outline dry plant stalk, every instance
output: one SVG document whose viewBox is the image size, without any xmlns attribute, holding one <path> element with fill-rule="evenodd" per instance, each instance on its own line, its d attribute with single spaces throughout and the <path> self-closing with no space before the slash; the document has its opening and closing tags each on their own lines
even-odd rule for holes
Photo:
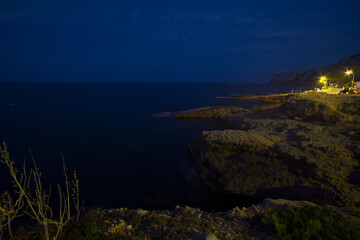
<svg viewBox="0 0 360 240">
<path fill-rule="evenodd" d="M 8 192 L 6 192 L 0 196 L 0 239 L 2 239 L 3 235 L 3 229 L 7 228 L 10 237 L 13 238 L 13 235 L 11 226 L 11 222 L 12 222 L 14 218 L 22 216 L 24 214 L 23 212 L 19 212 L 23 207 L 24 206 L 24 202 L 22 198 L 22 195 L 18 196 L 18 199 L 14 202 L 12 198 Z"/>
<path fill-rule="evenodd" d="M 76 217 L 77 223 L 79 220 L 81 211 L 80 198 L 79 183 L 79 179 L 78 179 L 76 171 L 74 171 L 73 174 L 72 184 L 70 186 L 72 193 L 71 193 L 73 201 L 73 204 L 75 208 L 76 212 Z M 63 156 L 62 157 L 63 159 Z"/>
<path fill-rule="evenodd" d="M 2 148 L 0 145 L 1 156 L 2 162 L 8 167 L 19 199 L 23 199 L 27 208 L 23 211 L 30 217 L 37 221 L 38 225 L 42 227 L 46 240 L 50 240 L 50 229 L 51 226 L 55 227 L 56 233 L 51 238 L 51 239 L 56 240 L 66 224 L 71 220 L 71 198 L 76 211 L 76 215 L 78 219 L 80 209 L 79 202 L 79 183 L 75 172 L 72 182 L 69 181 L 67 174 L 67 169 L 64 161 L 64 157 L 62 155 L 64 177 L 65 181 L 65 191 L 63 191 L 59 183 L 57 184 L 59 199 L 59 211 L 55 220 L 53 210 L 50 205 L 51 191 L 51 185 L 47 193 L 43 186 L 41 179 L 42 174 L 36 164 L 35 159 L 31 151 L 30 152 L 34 167 L 29 170 L 29 175 L 24 163 L 23 167 L 23 171 L 20 177 L 18 175 L 18 171 L 14 166 L 14 162 L 10 158 L 5 141 Z M 29 186 L 32 181 L 33 187 Z"/>
<path fill-rule="evenodd" d="M 3 193 L 0 197 L 0 240 L 3 236 L 3 230 L 7 227 L 10 238 L 13 238 L 12 228 L 11 227 L 11 223 L 14 218 L 23 216 L 25 214 L 23 210 L 22 212 L 25 203 L 24 200 L 24 194 L 15 187 L 14 191 L 17 198 L 15 202 L 9 192 Z M 12 167 L 14 163 L 11 159 L 6 145 L 4 142 L 3 147 L 0 146 L 1 159 L 0 162 L 5 164 L 10 170 L 10 175 L 12 176 L 18 174 L 18 170 Z M 29 189 L 31 176 L 28 176 L 26 170 L 25 163 L 24 163 L 22 171 L 19 178 L 17 182 L 21 185 L 22 189 Z M 16 184 L 13 179 L 14 186 Z"/>
</svg>

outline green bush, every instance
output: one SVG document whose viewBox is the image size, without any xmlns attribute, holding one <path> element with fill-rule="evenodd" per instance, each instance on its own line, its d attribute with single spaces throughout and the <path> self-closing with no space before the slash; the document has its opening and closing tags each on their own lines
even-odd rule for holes
<svg viewBox="0 0 360 240">
<path fill-rule="evenodd" d="M 97 235 L 98 231 L 98 227 L 96 222 L 91 222 L 93 223 L 90 223 L 86 226 L 85 231 L 85 236 L 87 239 L 91 239 L 95 236 Z"/>
<path fill-rule="evenodd" d="M 353 221 L 326 207 L 312 207 L 307 206 L 303 207 L 290 207 L 277 211 L 270 212 L 262 216 L 262 222 L 273 226 L 279 239 L 300 239 L 305 240 L 309 239 L 330 240 L 360 239 L 360 227 L 353 222 Z"/>
</svg>

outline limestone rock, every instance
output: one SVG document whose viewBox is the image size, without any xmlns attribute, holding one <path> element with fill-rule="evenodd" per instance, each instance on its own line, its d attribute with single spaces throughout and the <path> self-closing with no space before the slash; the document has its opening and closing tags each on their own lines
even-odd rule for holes
<svg viewBox="0 0 360 240">
<path fill-rule="evenodd" d="M 345 126 L 321 126 L 306 122 L 300 122 L 288 119 L 245 119 L 241 122 L 249 128 L 242 130 L 236 129 L 228 130 L 204 131 L 200 140 L 193 141 L 189 145 L 189 150 L 191 155 L 204 183 L 214 190 L 218 191 L 251 196 L 309 200 L 322 205 L 325 201 L 334 204 L 346 204 L 351 205 L 360 202 L 360 187 L 348 182 L 349 177 L 359 165 L 359 159 L 360 145 L 349 136 Z"/>
</svg>

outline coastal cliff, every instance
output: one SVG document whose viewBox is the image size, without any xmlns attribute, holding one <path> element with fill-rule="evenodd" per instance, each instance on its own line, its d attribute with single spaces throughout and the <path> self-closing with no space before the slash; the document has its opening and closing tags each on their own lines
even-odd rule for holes
<svg viewBox="0 0 360 240">
<path fill-rule="evenodd" d="M 336 64 L 328 65 L 316 68 L 301 70 L 297 70 L 293 71 L 274 74 L 270 82 L 271 84 L 298 85 L 316 86 L 318 84 L 318 80 L 320 76 L 326 74 L 329 80 L 338 82 L 345 83 L 352 80 L 346 77 L 344 73 L 345 69 L 352 69 L 356 72 L 359 72 L 360 68 L 360 53 L 354 55 L 340 59 Z"/>
</svg>

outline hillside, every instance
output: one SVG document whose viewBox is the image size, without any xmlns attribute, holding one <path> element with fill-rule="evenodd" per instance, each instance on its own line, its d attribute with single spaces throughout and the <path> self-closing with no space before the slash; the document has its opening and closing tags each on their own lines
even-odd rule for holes
<svg viewBox="0 0 360 240">
<path fill-rule="evenodd" d="M 274 74 L 270 82 L 272 84 L 278 84 L 301 85 L 308 85 L 317 86 L 320 75 L 326 75 L 329 80 L 341 83 L 345 83 L 351 81 L 351 77 L 347 77 L 344 73 L 346 69 L 353 69 L 357 73 L 360 73 L 360 53 L 344 58 L 340 59 L 336 64 L 328 65 L 316 68 L 309 69 L 303 70 L 297 70 L 293 71 Z M 359 74 L 355 75 L 355 81 L 359 81 Z"/>
</svg>

